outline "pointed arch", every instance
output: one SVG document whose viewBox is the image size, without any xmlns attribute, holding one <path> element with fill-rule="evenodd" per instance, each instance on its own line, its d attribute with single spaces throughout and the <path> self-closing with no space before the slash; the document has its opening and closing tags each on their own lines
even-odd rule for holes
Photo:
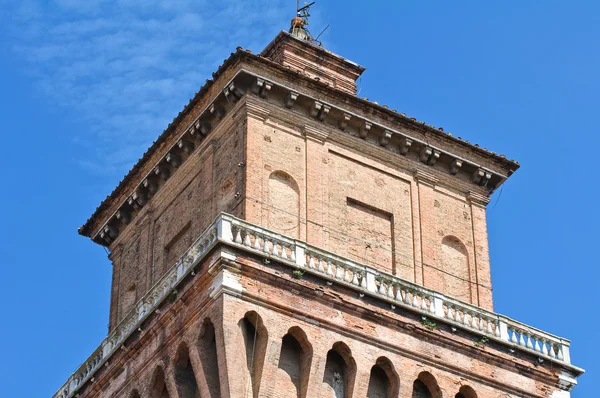
<svg viewBox="0 0 600 398">
<path fill-rule="evenodd" d="M 431 373 L 427 372 L 421 372 L 413 383 L 413 387 L 412 398 L 442 398 L 442 394 L 436 379 Z"/>
<path fill-rule="evenodd" d="M 351 398 L 353 394 L 354 384 L 356 373 L 356 363 L 348 346 L 342 342 L 336 342 L 327 354 L 325 370 L 323 381 L 323 388 L 330 391 L 330 396 L 337 398 Z"/>
<path fill-rule="evenodd" d="M 367 394 L 367 398 L 397 398 L 399 393 L 399 377 L 395 370 L 391 361 L 385 357 L 379 357 L 374 365 L 371 369 Z"/>
<path fill-rule="evenodd" d="M 280 394 L 284 393 L 287 396 L 292 397 L 305 398 L 308 390 L 308 381 L 312 356 L 312 348 L 304 331 L 300 328 L 295 326 L 289 329 L 287 334 L 282 338 L 280 354 L 275 379 L 273 385 L 275 390 Z"/>
<path fill-rule="evenodd" d="M 299 185 L 291 175 L 281 170 L 276 170 L 269 175 L 268 188 L 268 200 L 270 207 L 268 211 L 269 219 L 269 226 L 273 228 L 277 231 L 291 237 L 298 238 L 299 234 L 300 208 L 300 192 Z"/>
<path fill-rule="evenodd" d="M 460 388 L 458 393 L 455 396 L 455 398 L 477 398 L 477 395 L 473 388 L 469 386 L 465 385 Z"/>
<path fill-rule="evenodd" d="M 163 368 L 159 366 L 155 371 L 152 379 L 152 383 L 150 391 L 150 398 L 170 398 L 169 393 L 167 387 L 165 378 L 165 374 Z"/>
<path fill-rule="evenodd" d="M 256 311 L 248 311 L 245 315 L 238 323 L 242 336 L 243 346 L 243 353 L 246 365 L 246 371 L 243 377 L 246 388 L 251 389 L 253 397 L 257 398 L 259 393 L 260 382 L 262 374 L 268 339 L 268 333 L 261 318 Z"/>
<path fill-rule="evenodd" d="M 216 345 L 216 335 L 214 326 L 210 318 L 206 318 L 203 322 L 198 341 L 198 345 L 201 362 L 203 364 L 202 368 L 203 372 L 209 392 L 211 398 L 216 398 L 221 396 L 220 391 L 220 383 L 219 364 Z"/>
<path fill-rule="evenodd" d="M 186 343 L 182 342 L 178 348 L 174 361 L 175 375 L 175 380 L 179 395 L 180 397 L 199 398 L 199 390 L 193 367 L 192 366 L 189 356 L 189 349 Z"/>
</svg>

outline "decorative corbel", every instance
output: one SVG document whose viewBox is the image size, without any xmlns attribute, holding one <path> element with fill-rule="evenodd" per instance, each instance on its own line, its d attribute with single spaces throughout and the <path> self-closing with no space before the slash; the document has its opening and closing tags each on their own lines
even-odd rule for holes
<svg viewBox="0 0 600 398">
<path fill-rule="evenodd" d="M 239 99 L 244 95 L 244 91 L 233 82 L 232 81 L 228 87 L 229 91 L 238 99 Z"/>
<path fill-rule="evenodd" d="M 102 240 L 108 244 L 110 244 L 117 238 L 118 234 L 118 230 L 114 227 L 110 225 L 106 225 L 100 233 L 99 235 Z"/>
<path fill-rule="evenodd" d="M 260 78 L 257 78 L 257 82 L 256 82 L 258 94 L 261 98 L 266 98 L 271 89 L 273 84 L 270 82 Z"/>
<path fill-rule="evenodd" d="M 152 193 L 154 193 L 153 194 L 157 192 L 158 188 L 157 184 L 153 181 L 147 178 L 143 181 L 142 185 Z"/>
<path fill-rule="evenodd" d="M 371 129 L 372 125 L 373 124 L 367 121 L 364 121 L 364 122 L 359 131 L 359 136 L 364 139 L 366 138 L 368 134 Z"/>
<path fill-rule="evenodd" d="M 181 158 L 179 155 L 172 153 L 174 152 L 170 152 L 166 155 L 165 160 L 174 167 L 179 167 L 181 164 Z"/>
<path fill-rule="evenodd" d="M 187 153 L 191 153 L 192 152 L 194 148 L 194 144 L 190 142 L 183 139 L 180 139 L 177 144 L 178 147 Z"/>
<path fill-rule="evenodd" d="M 411 146 L 413 141 L 411 139 L 404 137 L 400 143 L 399 148 L 400 154 L 405 155 L 409 152 Z"/>
<path fill-rule="evenodd" d="M 146 203 L 146 197 L 144 193 L 140 191 L 135 191 L 128 199 L 128 204 L 132 207 L 137 210 L 144 206 Z"/>
<path fill-rule="evenodd" d="M 452 162 L 452 163 L 450 167 L 450 172 L 452 175 L 456 175 L 458 171 L 462 166 L 462 160 L 456 159 Z"/>
<path fill-rule="evenodd" d="M 433 166 L 439 158 L 440 156 L 440 151 L 434 149 L 429 147 L 426 147 L 421 151 L 419 159 L 421 162 L 431 166 Z"/>
<path fill-rule="evenodd" d="M 127 211 L 123 209 L 119 209 L 116 214 L 116 218 L 120 221 L 125 224 L 129 224 L 129 223 L 131 220 L 131 214 Z"/>
<path fill-rule="evenodd" d="M 473 173 L 472 178 L 472 182 L 473 182 L 478 185 L 485 187 L 489 181 L 491 177 L 491 173 L 481 168 L 479 168 Z"/>
<path fill-rule="evenodd" d="M 291 109 L 294 105 L 299 95 L 297 92 L 290 91 L 284 101 L 284 106 L 289 109 Z"/>
<path fill-rule="evenodd" d="M 392 136 L 392 132 L 389 130 L 384 130 L 383 134 L 379 137 L 379 142 L 380 146 L 387 146 Z"/>
<path fill-rule="evenodd" d="M 311 106 L 310 112 L 309 112 L 311 117 L 316 118 L 321 111 L 323 105 L 322 103 L 318 101 L 314 101 L 312 108 Z"/>
<path fill-rule="evenodd" d="M 224 109 L 222 107 L 218 106 L 213 103 L 209 108 L 209 112 L 213 115 L 219 119 L 221 119 L 224 117 L 225 113 Z"/>
<path fill-rule="evenodd" d="M 163 180 L 167 180 L 170 176 L 170 171 L 167 166 L 166 168 L 164 165 L 159 165 L 155 167 L 154 172 L 157 176 L 160 176 Z"/>
<path fill-rule="evenodd" d="M 346 113 L 343 113 L 342 118 L 340 119 L 338 124 L 340 129 L 343 131 L 347 128 L 348 124 L 351 119 L 351 115 Z"/>
</svg>

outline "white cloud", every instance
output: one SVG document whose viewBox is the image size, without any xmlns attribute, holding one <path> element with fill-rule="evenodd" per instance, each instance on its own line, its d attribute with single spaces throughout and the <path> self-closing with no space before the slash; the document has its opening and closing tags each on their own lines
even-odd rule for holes
<svg viewBox="0 0 600 398">
<path fill-rule="evenodd" d="M 49 100 L 68 110 L 71 115 L 87 123 L 89 129 L 72 138 L 93 156 L 79 159 L 79 163 L 98 173 L 124 174 L 182 108 L 222 61 L 238 46 L 258 51 L 271 40 L 278 31 L 285 28 L 290 18 L 288 0 L 259 1 L 253 0 L 243 2 L 230 0 L 216 2 L 184 0 L 57 0 L 53 3 L 33 0 L 24 0 L 14 7 L 13 19 L 7 29 L 13 41 L 16 55 L 25 58 L 29 66 L 28 73 Z"/>
</svg>

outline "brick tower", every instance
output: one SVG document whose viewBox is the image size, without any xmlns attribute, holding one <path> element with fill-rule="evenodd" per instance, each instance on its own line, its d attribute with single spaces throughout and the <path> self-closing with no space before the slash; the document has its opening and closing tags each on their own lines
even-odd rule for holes
<svg viewBox="0 0 600 398">
<path fill-rule="evenodd" d="M 583 370 L 570 363 L 569 341 L 493 312 L 485 210 L 490 195 L 519 167 L 517 163 L 378 104 L 357 97 L 355 81 L 365 69 L 319 46 L 304 28 L 302 18 L 294 18 L 290 32 L 281 32 L 258 56 L 240 48 L 226 60 L 99 207 L 79 232 L 110 249 L 113 273 L 108 336 L 53 397 L 232 398 L 283 397 L 320 398 L 434 398 L 567 397 Z"/>
</svg>

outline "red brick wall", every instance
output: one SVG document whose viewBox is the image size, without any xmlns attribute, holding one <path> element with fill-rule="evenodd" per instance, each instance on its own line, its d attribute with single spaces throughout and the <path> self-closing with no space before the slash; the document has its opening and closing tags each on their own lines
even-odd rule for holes
<svg viewBox="0 0 600 398">
<path fill-rule="evenodd" d="M 484 206 L 473 202 L 471 196 L 448 174 L 398 155 L 398 163 L 390 162 L 388 153 L 377 145 L 357 138 L 340 138 L 340 134 L 291 111 L 284 111 L 252 96 L 252 108 L 262 107 L 263 113 L 251 112 L 248 118 L 246 215 L 247 220 L 288 236 L 297 237 L 312 244 L 436 290 L 456 298 L 487 308 L 492 309 L 491 286 Z"/>
</svg>

